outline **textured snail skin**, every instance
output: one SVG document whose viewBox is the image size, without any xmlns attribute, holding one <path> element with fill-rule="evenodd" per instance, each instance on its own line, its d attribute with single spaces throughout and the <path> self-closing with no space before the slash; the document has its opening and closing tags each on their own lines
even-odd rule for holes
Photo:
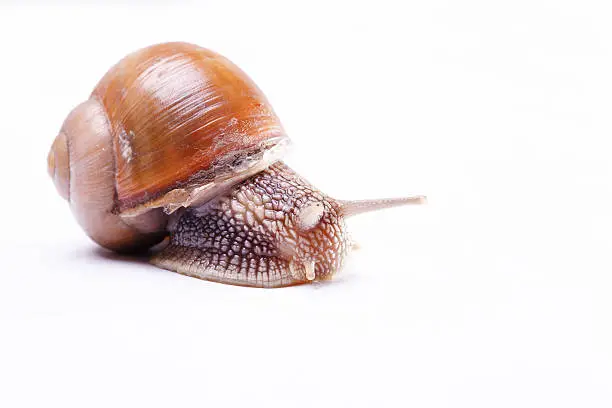
<svg viewBox="0 0 612 408">
<path fill-rule="evenodd" d="M 281 287 L 304 283 L 315 280 L 327 280 L 341 268 L 350 245 L 340 205 L 333 199 L 323 194 L 281 162 L 237 185 L 226 194 L 200 208 L 189 209 L 177 215 L 177 221 L 170 229 L 170 244 L 160 253 L 153 257 L 152 262 L 160 267 L 202 279 L 237 285 L 260 287 Z"/>
</svg>

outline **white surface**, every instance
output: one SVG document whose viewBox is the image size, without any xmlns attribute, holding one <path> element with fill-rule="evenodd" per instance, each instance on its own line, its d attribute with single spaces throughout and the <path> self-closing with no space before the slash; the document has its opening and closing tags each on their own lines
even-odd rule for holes
<svg viewBox="0 0 612 408">
<path fill-rule="evenodd" d="M 2 152 L 0 163 L 4 233 L 0 236 L 0 407 L 266 406 L 552 407 L 612 407 L 612 144 L 612 12 L 605 1 L 409 2 L 272 4 L 261 0 L 250 4 L 195 3 L 169 6 L 83 7 L 68 3 L 56 7 L 0 5 Z M 96 248 L 79 229 L 46 175 L 46 152 L 68 111 L 87 96 L 108 67 L 133 49 L 170 39 L 194 42 L 223 53 L 250 74 L 269 97 L 296 144 L 287 162 L 325 191 L 339 198 L 364 198 L 424 192 L 431 199 L 427 208 L 410 207 L 352 219 L 349 226 L 363 247 L 332 284 L 275 290 L 239 288 L 204 282 L 160 270 L 142 261 L 121 259 Z"/>
</svg>

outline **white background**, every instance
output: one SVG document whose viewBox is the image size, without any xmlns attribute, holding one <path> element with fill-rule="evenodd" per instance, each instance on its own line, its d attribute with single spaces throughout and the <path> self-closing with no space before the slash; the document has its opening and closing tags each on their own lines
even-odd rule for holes
<svg viewBox="0 0 612 408">
<path fill-rule="evenodd" d="M 219 407 L 223 406 L 314 407 L 611 407 L 612 399 L 612 11 L 604 1 L 526 1 L 301 2 L 258 2 L 208 2 L 90 6 L 67 3 L 0 6 L 0 62 L 1 206 L 4 230 L 0 237 L 0 407 Z M 106 70 L 129 51 L 171 39 L 193 42 L 223 53 L 244 69 L 266 93 L 296 145 L 287 162 L 324 191 L 338 198 L 369 198 L 421 193 L 429 195 L 429 206 L 396 209 L 351 219 L 349 226 L 362 247 L 333 283 L 274 290 L 240 288 L 205 282 L 158 269 L 141 260 L 118 257 L 97 248 L 76 225 L 65 202 L 57 195 L 46 173 L 46 152 L 70 109 L 86 98 Z"/>
</svg>

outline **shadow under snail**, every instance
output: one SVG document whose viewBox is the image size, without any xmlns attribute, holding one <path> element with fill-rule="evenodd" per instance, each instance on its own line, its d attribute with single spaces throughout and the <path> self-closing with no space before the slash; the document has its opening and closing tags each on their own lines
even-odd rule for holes
<svg viewBox="0 0 612 408">
<path fill-rule="evenodd" d="M 126 56 L 106 73 L 87 100 L 73 109 L 64 122 L 48 156 L 48 170 L 61 196 L 67 200 L 79 224 L 97 244 L 118 252 L 132 252 L 146 250 L 169 237 L 167 246 L 151 258 L 152 263 L 166 269 L 202 279 L 230 284 L 259 287 L 281 287 L 329 279 L 341 268 L 352 243 L 346 232 L 345 218 L 359 213 L 400 205 L 425 202 L 422 196 L 391 199 L 352 201 L 336 200 L 321 192 L 279 160 L 289 140 L 267 99 L 251 79 L 229 60 L 214 52 L 189 43 L 165 43 L 144 48 Z"/>
</svg>

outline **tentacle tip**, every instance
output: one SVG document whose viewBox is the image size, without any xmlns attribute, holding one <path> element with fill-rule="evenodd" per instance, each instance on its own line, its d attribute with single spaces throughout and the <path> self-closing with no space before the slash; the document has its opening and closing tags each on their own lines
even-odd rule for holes
<svg viewBox="0 0 612 408">
<path fill-rule="evenodd" d="M 304 263 L 305 275 L 307 280 L 312 281 L 314 280 L 316 276 L 315 271 L 315 265 L 314 261 L 309 261 L 311 262 L 306 262 Z"/>
</svg>

